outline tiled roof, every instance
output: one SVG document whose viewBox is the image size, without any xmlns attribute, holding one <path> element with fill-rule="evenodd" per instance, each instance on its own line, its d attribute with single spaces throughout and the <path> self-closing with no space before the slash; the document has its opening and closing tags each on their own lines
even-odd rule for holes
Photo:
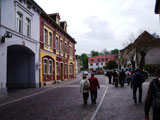
<svg viewBox="0 0 160 120">
<path fill-rule="evenodd" d="M 115 54 L 112 55 L 100 56 L 89 57 L 88 60 L 89 63 L 104 62 L 105 62 L 109 61 L 114 60 L 117 55 Z"/>
</svg>

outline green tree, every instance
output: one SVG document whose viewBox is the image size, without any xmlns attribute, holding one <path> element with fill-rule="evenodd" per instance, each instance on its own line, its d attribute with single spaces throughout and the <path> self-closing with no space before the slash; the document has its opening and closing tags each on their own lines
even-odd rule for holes
<svg viewBox="0 0 160 120">
<path fill-rule="evenodd" d="M 91 53 L 92 58 L 94 56 L 99 56 L 99 52 L 97 51 L 92 50 Z"/>
<path fill-rule="evenodd" d="M 112 60 L 113 61 L 109 61 L 107 65 L 107 69 L 113 69 L 118 68 L 118 64 L 114 61 Z"/>
<path fill-rule="evenodd" d="M 88 69 L 88 57 L 84 52 L 82 55 L 81 53 L 80 61 L 81 59 L 82 70 L 87 69 Z"/>
<path fill-rule="evenodd" d="M 115 50 L 111 50 L 111 54 L 118 54 L 119 50 L 117 49 L 113 49 Z"/>
</svg>

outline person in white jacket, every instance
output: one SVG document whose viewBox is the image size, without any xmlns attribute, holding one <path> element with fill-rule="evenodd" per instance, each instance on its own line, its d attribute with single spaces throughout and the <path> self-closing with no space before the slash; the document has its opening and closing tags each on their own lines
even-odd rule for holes
<svg viewBox="0 0 160 120">
<path fill-rule="evenodd" d="M 87 78 L 86 80 L 86 76 L 83 76 L 83 78 L 80 82 L 80 93 L 84 94 L 83 95 L 83 98 L 84 104 L 87 104 L 87 102 L 89 95 L 90 88 L 90 84 L 88 80 Z"/>
</svg>

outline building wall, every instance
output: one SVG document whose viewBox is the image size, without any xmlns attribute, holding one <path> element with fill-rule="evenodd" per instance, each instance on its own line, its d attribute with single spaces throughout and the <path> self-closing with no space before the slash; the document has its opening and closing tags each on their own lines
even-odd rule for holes
<svg viewBox="0 0 160 120">
<path fill-rule="evenodd" d="M 91 63 L 88 64 L 89 70 L 91 69 L 95 70 L 99 68 L 102 68 L 103 70 L 103 65 L 104 67 L 106 62 L 99 62 L 97 66 L 97 63 Z M 90 65 L 92 64 L 92 66 Z"/>
<path fill-rule="evenodd" d="M 1 95 L 1 91 L 6 91 L 6 87 L 7 71 L 7 48 L 8 46 L 17 45 L 21 45 L 26 47 L 32 51 L 35 55 L 35 78 L 37 88 L 39 85 L 39 13 L 31 8 L 32 9 L 28 9 L 27 6 L 27 4 L 23 2 L 21 3 L 17 0 L 1 0 L 1 16 L 4 16 L 0 18 L 1 19 L 0 30 L 0 38 L 2 38 L 6 32 L 7 31 L 11 32 L 12 34 L 12 38 L 6 38 L 4 43 L 1 43 L 0 41 L 0 58 L 1 62 L 0 73 L 0 93 Z M 23 31 L 21 34 L 17 32 L 16 31 L 16 13 L 17 11 L 21 12 L 23 16 Z M 24 20 L 26 17 L 30 19 L 31 21 L 31 33 L 30 37 L 26 37 L 24 34 Z"/>
<path fill-rule="evenodd" d="M 151 49 L 147 54 L 145 58 L 145 64 L 160 64 L 160 47 L 155 47 Z"/>
</svg>

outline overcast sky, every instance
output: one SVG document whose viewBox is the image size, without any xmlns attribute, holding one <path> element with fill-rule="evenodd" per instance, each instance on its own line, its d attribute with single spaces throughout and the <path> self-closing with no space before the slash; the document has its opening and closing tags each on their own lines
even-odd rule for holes
<svg viewBox="0 0 160 120">
<path fill-rule="evenodd" d="M 76 54 L 80 55 L 82 53 L 90 53 L 91 50 L 102 51 L 105 47 L 108 51 L 116 48 L 121 49 L 125 46 L 123 46 L 124 41 L 126 41 L 130 38 L 131 34 L 134 34 L 135 38 L 143 31 L 146 30 L 151 33 L 157 32 L 155 33 L 159 34 L 160 32 L 159 15 L 154 14 L 155 0 L 35 0 L 42 8 L 47 14 L 54 13 L 59 13 L 62 21 L 67 21 L 68 26 L 67 30 L 70 35 L 77 41 L 76 48 Z"/>
</svg>

